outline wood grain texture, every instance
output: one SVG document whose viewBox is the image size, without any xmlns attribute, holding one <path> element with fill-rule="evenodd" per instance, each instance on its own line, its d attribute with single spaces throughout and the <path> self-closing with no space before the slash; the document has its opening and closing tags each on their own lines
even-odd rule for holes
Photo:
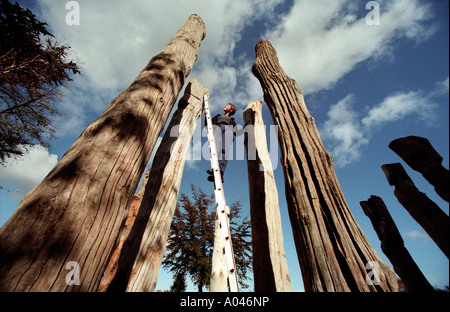
<svg viewBox="0 0 450 312">
<path fill-rule="evenodd" d="M 136 189 L 157 139 L 164 126 L 187 76 L 197 58 L 200 43 L 205 35 L 205 25 L 199 16 L 192 15 L 160 53 L 151 59 L 132 84 L 111 102 L 103 114 L 95 121 L 90 124 L 43 181 L 24 197 L 15 213 L 0 230 L 0 291 L 95 291 L 98 287 L 116 239 Z M 80 283 L 71 285 L 66 284 L 66 276 L 69 272 L 65 267 L 68 261 L 78 262 L 80 270 Z"/>
<path fill-rule="evenodd" d="M 116 276 L 107 291 L 154 291 L 156 285 L 165 248 L 176 205 L 185 162 L 185 155 L 190 143 L 196 124 L 196 120 L 200 117 L 202 109 L 203 95 L 209 91 L 195 79 L 191 79 L 186 87 L 184 95 L 180 101 L 178 107 L 173 116 L 154 158 L 149 179 L 146 185 L 141 205 L 132 229 L 124 245 Z"/>
<path fill-rule="evenodd" d="M 284 247 L 284 243 L 281 218 L 278 198 L 278 194 L 267 144 L 265 129 L 262 116 L 262 102 L 254 101 L 249 104 L 243 114 L 245 125 L 245 143 L 247 154 L 247 158 L 252 234 L 253 268 L 255 292 L 288 292 L 292 291 Z"/>
<path fill-rule="evenodd" d="M 275 125 L 279 126 L 278 133 L 281 155 L 281 163 L 284 170 L 286 198 L 298 256 L 306 291 L 397 291 L 398 287 L 395 274 L 377 254 L 356 222 L 345 200 L 334 170 L 332 158 L 325 150 L 313 118 L 309 113 L 305 104 L 302 91 L 297 83 L 286 75 L 279 63 L 275 50 L 268 40 L 262 39 L 256 46 L 256 59 L 252 70 L 262 86 L 265 101 L 269 108 Z M 368 285 L 365 280 L 367 273 L 366 264 L 371 261 L 378 262 L 381 268 L 380 285 Z"/>
<path fill-rule="evenodd" d="M 115 246 L 111 255 L 108 262 L 105 272 L 100 284 L 99 288 L 96 290 L 99 292 L 105 292 L 116 275 L 122 253 L 123 246 L 127 239 L 132 229 L 135 220 L 142 203 L 143 196 L 145 191 L 145 187 L 148 181 L 151 169 L 150 167 L 145 174 L 140 188 L 133 197 L 129 210 L 128 215 L 122 227 L 116 240 Z"/>
</svg>

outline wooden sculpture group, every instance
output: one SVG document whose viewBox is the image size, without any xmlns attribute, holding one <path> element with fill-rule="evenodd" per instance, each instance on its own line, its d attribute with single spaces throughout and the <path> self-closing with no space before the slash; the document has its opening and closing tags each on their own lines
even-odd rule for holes
<svg viewBox="0 0 450 312">
<path fill-rule="evenodd" d="M 0 291 L 154 291 L 177 199 L 185 162 L 185 154 L 195 128 L 195 120 L 201 117 L 203 96 L 209 91 L 195 79 L 190 79 L 167 129 L 180 126 L 178 136 L 166 132 L 141 189 L 135 193 L 153 149 L 197 57 L 200 45 L 205 36 L 205 24 L 198 15 L 192 15 L 162 51 L 150 60 L 131 85 L 115 98 L 100 117 L 90 124 L 42 182 L 24 197 L 15 213 L 0 229 Z M 345 200 L 333 167 L 332 158 L 324 148 L 313 118 L 308 111 L 299 85 L 285 74 L 278 61 L 275 49 L 263 38 L 256 46 L 256 59 L 252 70 L 262 86 L 265 102 L 278 129 L 278 137 L 285 180 L 286 199 L 299 261 L 306 291 L 398 291 L 398 284 L 394 271 L 379 257 L 356 222 Z M 247 160 L 248 166 L 255 291 L 292 291 L 284 249 L 277 190 L 268 152 L 265 134 L 260 127 L 253 127 L 254 131 L 247 131 L 245 142 L 248 152 L 250 143 L 256 151 L 256 159 Z M 243 115 L 246 125 L 262 125 L 262 103 L 257 101 L 250 103 Z M 396 192 L 402 197 L 406 179 L 389 168 L 383 168 L 388 174 L 389 183 L 396 186 Z M 448 257 L 448 216 L 437 213 L 443 220 L 441 227 L 447 232 L 434 238 Z M 66 264 L 70 261 L 79 264 L 79 280 L 68 284 Z M 366 264 L 375 261 L 380 268 L 376 283 L 368 283 Z M 381 237 L 383 251 L 390 248 Z M 431 232 L 436 231 L 436 224 L 431 224 Z"/>
</svg>

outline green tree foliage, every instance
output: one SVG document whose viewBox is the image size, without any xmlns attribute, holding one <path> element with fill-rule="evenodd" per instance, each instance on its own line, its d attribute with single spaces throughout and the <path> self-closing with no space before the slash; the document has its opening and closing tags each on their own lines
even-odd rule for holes
<svg viewBox="0 0 450 312">
<path fill-rule="evenodd" d="M 186 194 L 181 194 L 175 213 L 169 236 L 165 258 L 162 263 L 164 267 L 169 269 L 174 275 L 174 283 L 171 288 L 172 291 L 186 291 L 186 276 L 189 276 L 200 293 L 204 287 L 209 287 L 214 243 L 214 229 L 216 209 L 213 195 L 208 196 L 201 189 L 191 185 L 192 201 Z M 238 201 L 230 205 L 230 228 L 239 282 L 242 288 L 246 288 L 247 273 L 251 265 L 251 241 L 250 222 L 247 217 L 240 217 L 241 205 Z"/>
<path fill-rule="evenodd" d="M 60 45 L 54 40 L 54 36 L 47 30 L 46 23 L 40 22 L 30 10 L 21 8 L 18 4 L 12 4 L 6 0 L 0 0 L 0 163 L 4 163 L 6 157 L 23 154 L 26 146 L 33 143 L 38 143 L 48 148 L 48 140 L 52 138 L 55 130 L 51 123 L 51 117 L 60 114 L 55 104 L 61 97 L 60 87 L 72 80 L 70 75 L 79 73 L 77 64 L 67 59 L 70 46 Z"/>
<path fill-rule="evenodd" d="M 174 281 L 170 289 L 171 292 L 185 292 L 186 290 L 187 285 L 186 284 L 186 278 L 185 274 L 181 273 L 174 275 Z"/>
</svg>

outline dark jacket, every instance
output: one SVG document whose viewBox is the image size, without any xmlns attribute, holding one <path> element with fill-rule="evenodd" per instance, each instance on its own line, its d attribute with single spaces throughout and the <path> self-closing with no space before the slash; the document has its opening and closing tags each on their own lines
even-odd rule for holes
<svg viewBox="0 0 450 312">
<path fill-rule="evenodd" d="M 226 125 L 230 126 L 231 130 L 233 131 L 233 135 L 236 136 L 240 136 L 243 132 L 244 129 L 240 130 L 242 131 L 237 131 L 235 119 L 232 117 L 231 117 L 224 115 L 217 114 L 217 115 L 212 118 L 212 124 L 215 125 Z M 205 127 L 206 125 L 206 117 L 205 119 Z"/>
<path fill-rule="evenodd" d="M 236 125 L 234 118 L 224 115 L 217 114 L 217 115 L 212 118 L 212 124 L 215 125 L 230 125 L 233 129 Z"/>
</svg>

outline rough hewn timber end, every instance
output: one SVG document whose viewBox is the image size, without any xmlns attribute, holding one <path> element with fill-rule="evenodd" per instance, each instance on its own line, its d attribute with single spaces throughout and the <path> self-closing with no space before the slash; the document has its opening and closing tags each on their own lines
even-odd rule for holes
<svg viewBox="0 0 450 312">
<path fill-rule="evenodd" d="M 396 185 L 398 181 L 403 180 L 409 181 L 409 182 L 413 183 L 411 179 L 410 179 L 402 165 L 399 163 L 394 163 L 392 164 L 385 164 L 381 166 L 382 169 L 385 174 L 388 181 L 389 185 Z"/>
</svg>

